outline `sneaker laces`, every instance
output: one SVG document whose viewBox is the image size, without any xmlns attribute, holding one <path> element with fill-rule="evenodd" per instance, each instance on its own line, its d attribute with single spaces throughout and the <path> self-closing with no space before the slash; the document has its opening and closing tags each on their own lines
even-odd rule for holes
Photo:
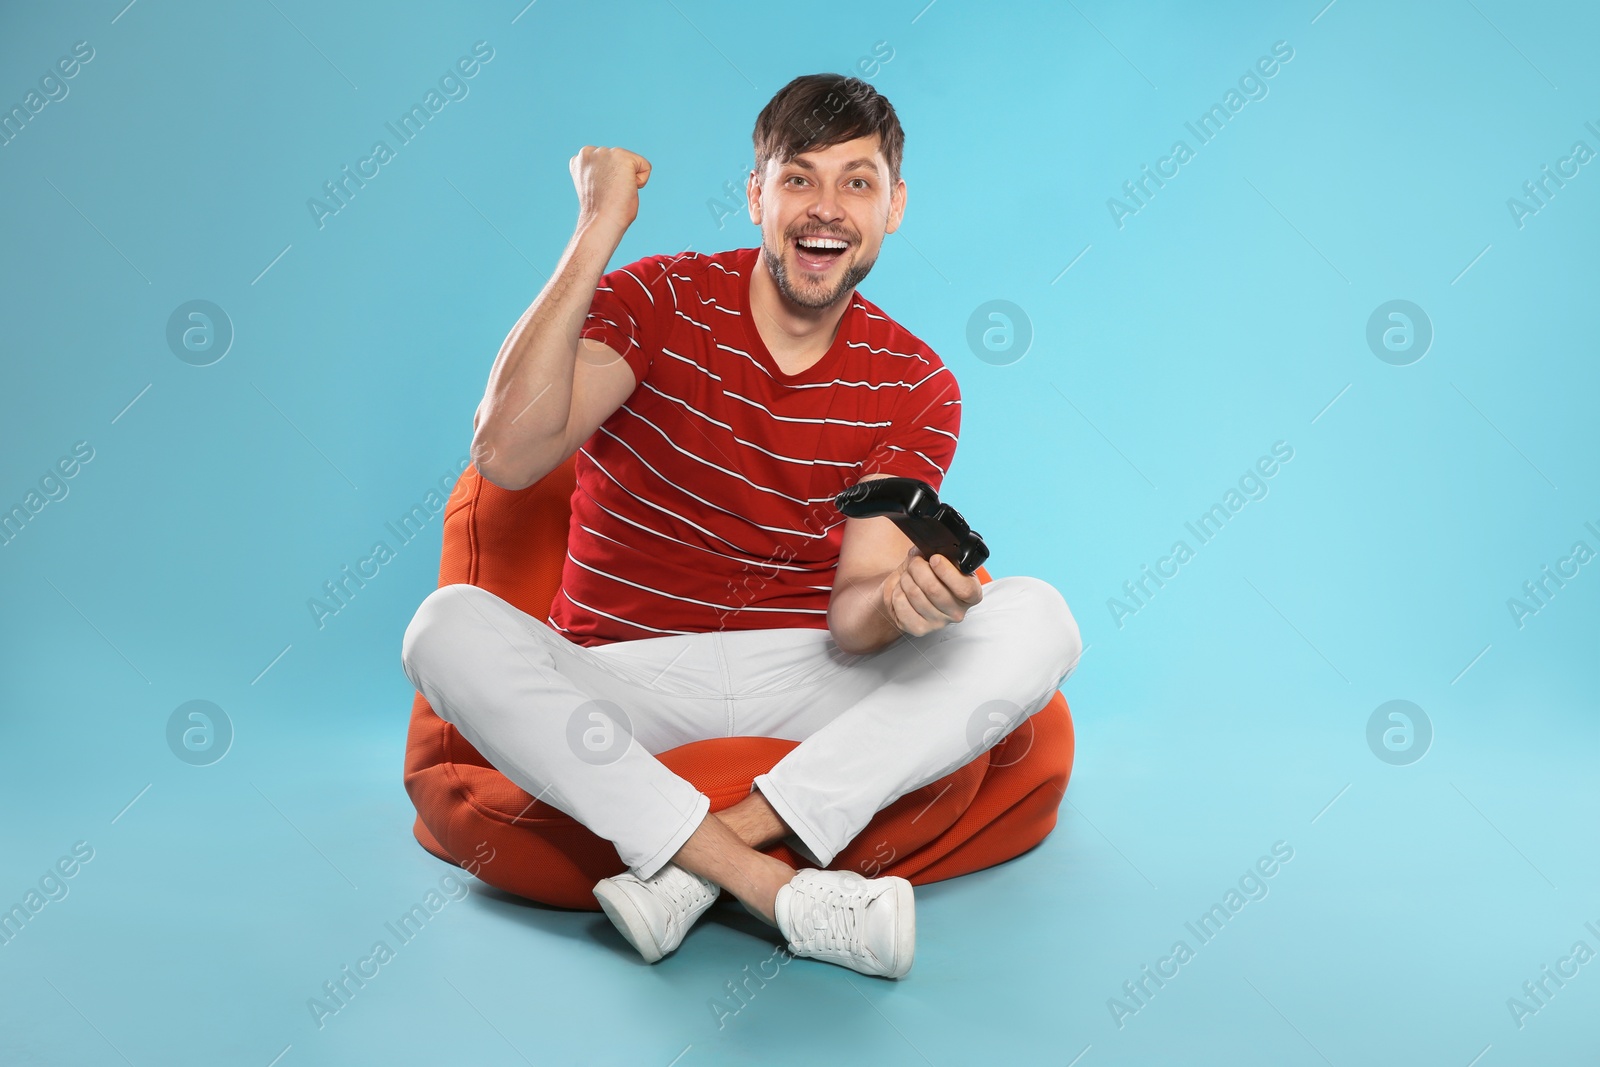
<svg viewBox="0 0 1600 1067">
<path fill-rule="evenodd" d="M 818 888 L 807 887 L 804 891 L 810 906 L 807 910 L 809 922 L 796 942 L 810 950 L 857 952 L 860 948 L 860 921 L 865 910 L 860 904 L 863 894 L 859 888 L 825 884 Z"/>
<path fill-rule="evenodd" d="M 688 913 L 701 903 L 709 891 L 701 880 L 689 872 L 680 869 L 676 872 L 663 872 L 651 881 L 652 888 L 665 897 L 677 912 Z"/>
</svg>

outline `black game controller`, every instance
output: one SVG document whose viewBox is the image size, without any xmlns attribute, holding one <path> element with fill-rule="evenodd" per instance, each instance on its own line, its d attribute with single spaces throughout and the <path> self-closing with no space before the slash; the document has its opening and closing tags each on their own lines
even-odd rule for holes
<svg viewBox="0 0 1600 1067">
<path fill-rule="evenodd" d="M 965 575 L 971 575 L 990 555 L 982 536 L 970 528 L 961 515 L 949 505 L 940 503 L 933 487 L 918 479 L 906 477 L 887 477 L 859 482 L 837 495 L 835 502 L 841 512 L 850 518 L 887 517 L 913 542 L 925 557 L 944 555 Z"/>
</svg>

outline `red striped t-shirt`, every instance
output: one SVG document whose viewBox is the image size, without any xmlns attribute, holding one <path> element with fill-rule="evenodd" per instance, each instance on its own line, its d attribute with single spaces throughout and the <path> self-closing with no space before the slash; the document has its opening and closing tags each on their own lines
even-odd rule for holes
<svg viewBox="0 0 1600 1067">
<path fill-rule="evenodd" d="M 627 359 L 638 384 L 628 399 L 578 450 L 567 558 L 549 623 L 582 645 L 711 630 L 825 626 L 845 521 L 832 502 L 836 494 L 871 473 L 912 476 L 939 487 L 956 449 L 961 402 L 955 378 L 930 348 L 855 292 L 829 349 L 819 362 L 795 376 L 782 373 L 752 324 L 748 289 L 759 249 L 749 247 L 707 255 L 650 256 L 605 274 L 580 335 L 603 342 Z"/>
</svg>

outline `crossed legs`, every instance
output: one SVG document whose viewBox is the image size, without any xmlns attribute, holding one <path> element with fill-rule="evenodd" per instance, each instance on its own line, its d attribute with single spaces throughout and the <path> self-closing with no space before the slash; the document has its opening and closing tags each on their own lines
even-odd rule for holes
<svg viewBox="0 0 1600 1067">
<path fill-rule="evenodd" d="M 1081 646 L 1076 624 L 1058 592 L 1035 578 L 1005 578 L 991 583 L 982 602 L 958 625 L 860 657 L 839 653 L 824 630 L 737 631 L 664 637 L 586 649 L 573 645 L 542 623 L 478 587 L 451 584 L 429 595 L 407 629 L 402 657 L 407 674 L 433 707 L 520 788 L 559 807 L 614 844 L 626 864 L 645 879 L 670 861 L 724 888 L 771 922 L 776 895 L 795 870 L 759 850 L 789 836 L 823 868 L 879 810 L 903 795 L 960 767 L 1036 712 L 1075 665 Z M 778 736 L 800 741 L 738 805 L 711 817 L 707 798 L 651 754 L 709 736 Z"/>
</svg>

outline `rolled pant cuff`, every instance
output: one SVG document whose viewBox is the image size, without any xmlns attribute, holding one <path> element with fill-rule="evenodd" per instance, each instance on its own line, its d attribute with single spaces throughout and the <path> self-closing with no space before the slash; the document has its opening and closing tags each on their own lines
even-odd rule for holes
<svg viewBox="0 0 1600 1067">
<path fill-rule="evenodd" d="M 709 798 L 701 792 L 696 798 L 690 813 L 668 841 L 640 863 L 629 862 L 630 869 L 638 878 L 647 879 L 655 875 L 669 861 L 700 826 L 709 812 Z"/>
<path fill-rule="evenodd" d="M 768 774 L 761 774 L 754 779 L 751 789 L 758 789 L 788 827 L 799 847 L 795 848 L 820 868 L 826 868 L 837 854 L 838 849 L 833 848 L 799 813 L 793 805 L 785 799 Z"/>
</svg>

